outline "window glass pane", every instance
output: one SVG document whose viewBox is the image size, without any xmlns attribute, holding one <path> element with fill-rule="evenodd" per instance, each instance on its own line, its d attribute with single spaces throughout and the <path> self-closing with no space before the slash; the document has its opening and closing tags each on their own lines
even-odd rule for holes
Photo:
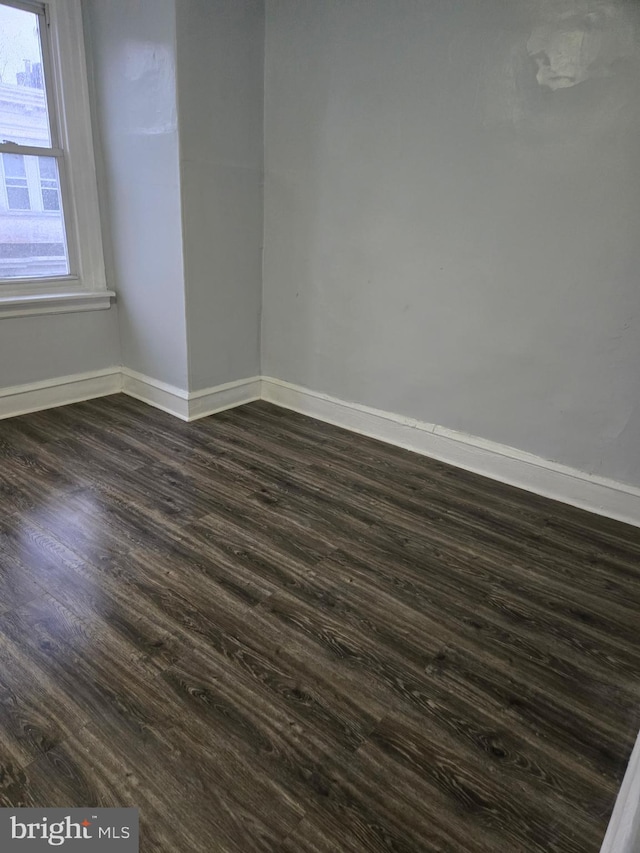
<svg viewBox="0 0 640 853">
<path fill-rule="evenodd" d="M 24 155 L 14 154 L 3 154 L 4 173 L 7 178 L 26 179 L 26 173 L 24 159 Z"/>
<path fill-rule="evenodd" d="M 54 157 L 38 157 L 41 191 L 44 210 L 51 211 L 55 211 L 60 210 L 60 200 L 57 162 Z"/>
<path fill-rule="evenodd" d="M 41 157 L 3 154 L 2 159 L 2 186 L 0 190 L 0 279 L 43 277 L 69 274 L 69 269 L 64 224 L 60 200 L 58 165 L 55 157 Z"/>
<path fill-rule="evenodd" d="M 20 144 L 47 147 L 51 146 L 39 28 L 39 17 L 34 13 L 0 4 L 0 141 L 12 141 Z"/>
<path fill-rule="evenodd" d="M 25 164 L 23 155 L 9 154 L 2 154 L 7 199 L 7 203 L 9 210 L 30 210 L 30 200 L 27 181 Z"/>
<path fill-rule="evenodd" d="M 39 157 L 39 166 L 41 179 L 48 179 L 57 180 L 57 171 L 55 159 L 51 157 Z"/>
<path fill-rule="evenodd" d="M 30 210 L 30 201 L 28 191 L 26 187 L 11 187 L 7 186 L 8 205 L 11 210 Z"/>
<path fill-rule="evenodd" d="M 43 188 L 42 193 L 44 209 L 48 211 L 56 211 L 60 209 L 59 196 L 57 190 L 54 190 Z"/>
</svg>

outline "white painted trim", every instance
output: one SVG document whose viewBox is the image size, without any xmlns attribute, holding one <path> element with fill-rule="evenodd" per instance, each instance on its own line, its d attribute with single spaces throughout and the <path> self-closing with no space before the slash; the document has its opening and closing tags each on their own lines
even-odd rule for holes
<svg viewBox="0 0 640 853">
<path fill-rule="evenodd" d="M 249 378 L 228 383 L 203 390 L 189 393 L 189 420 L 194 420 L 214 414 L 221 411 L 261 399 L 262 382 L 259 376 Z"/>
<path fill-rule="evenodd" d="M 191 421 L 240 405 L 260 399 L 261 395 L 261 379 L 257 376 L 231 382 L 198 391 L 190 392 L 122 367 L 122 388 L 123 392 L 185 421 Z"/>
<path fill-rule="evenodd" d="M 61 186 L 68 236 L 70 261 L 76 260 L 77 268 L 71 271 L 77 273 L 84 288 L 89 291 L 107 290 L 104 260 L 96 171 L 82 14 L 81 0 L 43 0 L 48 8 L 50 26 L 52 71 L 54 79 L 52 95 L 57 113 L 59 140 L 65 152 Z"/>
<path fill-rule="evenodd" d="M 112 368 L 0 389 L 0 419 L 15 416 L 110 394 L 122 392 L 186 421 L 192 421 L 237 406 L 261 399 L 261 378 L 256 376 L 193 392 L 185 390 L 129 369 L 117 366 Z"/>
<path fill-rule="evenodd" d="M 612 480 L 585 473 L 513 448 L 443 427 L 354 403 L 348 402 L 273 378 L 262 377 L 262 398 L 275 404 L 377 439 L 435 458 L 488 477 L 596 513 L 640 527 L 640 489 Z"/>
<path fill-rule="evenodd" d="M 354 403 L 347 402 L 273 378 L 256 376 L 193 392 L 187 391 L 125 368 L 108 369 L 0 390 L 0 419 L 121 391 L 185 421 L 190 421 L 259 399 L 264 399 L 275 404 L 377 439 L 426 455 L 547 497 L 640 527 L 640 490 L 631 486 L 576 470 L 510 447 L 435 425 Z"/>
<path fill-rule="evenodd" d="M 0 291 L 0 318 L 25 316 L 39 314 L 68 313 L 83 311 L 108 309 L 111 305 L 111 299 L 115 297 L 115 292 L 103 290 L 91 292 L 78 290 L 65 292 L 13 293 L 6 294 Z"/>
<path fill-rule="evenodd" d="M 64 405 L 119 392 L 121 388 L 121 374 L 119 366 L 45 381 L 0 389 L 0 419 L 11 417 L 31 412 Z"/>
<path fill-rule="evenodd" d="M 640 733 L 634 747 L 614 808 L 600 853 L 638 853 L 640 849 Z"/>
<path fill-rule="evenodd" d="M 189 420 L 188 393 L 184 390 L 126 368 L 122 368 L 122 391 L 126 394 L 142 401 L 152 406 L 175 416 L 185 421 Z"/>
</svg>

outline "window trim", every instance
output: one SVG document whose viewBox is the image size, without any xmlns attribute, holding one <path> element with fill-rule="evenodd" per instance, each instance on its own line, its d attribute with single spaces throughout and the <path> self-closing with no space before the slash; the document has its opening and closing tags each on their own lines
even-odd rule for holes
<svg viewBox="0 0 640 853">
<path fill-rule="evenodd" d="M 82 23 L 81 0 L 41 0 L 37 3 L 26 0 L 3 0 L 4 4 L 34 12 L 44 7 L 48 38 L 41 38 L 47 97 L 50 105 L 51 149 L 14 145 L 2 144 L 3 153 L 17 153 L 59 157 L 59 191 L 65 219 L 71 275 L 44 278 L 4 279 L 0 287 L 0 317 L 25 314 L 108 308 L 115 293 L 107 289 L 99 209 L 88 80 Z"/>
</svg>

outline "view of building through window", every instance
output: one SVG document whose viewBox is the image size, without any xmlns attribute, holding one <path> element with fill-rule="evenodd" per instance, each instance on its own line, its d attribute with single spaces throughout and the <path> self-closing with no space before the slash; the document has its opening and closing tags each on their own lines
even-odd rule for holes
<svg viewBox="0 0 640 853">
<path fill-rule="evenodd" d="M 66 275 L 69 271 L 60 187 L 59 154 L 47 155 L 46 150 L 52 148 L 52 134 L 45 87 L 46 83 L 41 42 L 42 15 L 0 3 L 0 141 L 4 148 L 0 161 L 0 280 Z M 21 146 L 30 149 L 29 153 L 20 153 Z M 7 145 L 14 150 L 7 151 Z"/>
</svg>

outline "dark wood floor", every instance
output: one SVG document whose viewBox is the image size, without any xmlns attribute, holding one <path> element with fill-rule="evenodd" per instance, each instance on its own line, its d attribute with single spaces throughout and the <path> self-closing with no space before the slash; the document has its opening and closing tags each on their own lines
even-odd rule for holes
<svg viewBox="0 0 640 853">
<path fill-rule="evenodd" d="M 597 853 L 640 722 L 640 532 L 259 402 L 187 425 L 122 395 L 0 422 L 0 806 L 139 806 L 145 853 L 432 851 L 459 853 Z"/>
</svg>

